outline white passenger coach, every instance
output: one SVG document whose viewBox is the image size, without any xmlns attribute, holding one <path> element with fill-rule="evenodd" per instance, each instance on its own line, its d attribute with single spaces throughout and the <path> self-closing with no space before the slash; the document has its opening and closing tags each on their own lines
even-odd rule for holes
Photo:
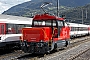
<svg viewBox="0 0 90 60">
<path fill-rule="evenodd" d="M 0 47 L 9 46 L 14 46 L 18 44 L 20 42 L 21 30 L 23 27 L 30 27 L 32 23 L 32 18 L 20 17 L 16 16 L 4 15 L 0 15 Z"/>
</svg>

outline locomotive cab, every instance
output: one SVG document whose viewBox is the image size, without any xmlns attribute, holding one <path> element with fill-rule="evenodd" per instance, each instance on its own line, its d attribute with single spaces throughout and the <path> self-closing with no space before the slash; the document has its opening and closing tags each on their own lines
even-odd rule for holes
<svg viewBox="0 0 90 60">
<path fill-rule="evenodd" d="M 43 15 L 37 15 L 33 18 L 32 27 L 30 28 L 23 28 L 22 31 L 22 36 L 21 45 L 22 49 L 24 52 L 35 53 L 44 53 L 49 52 L 55 49 L 65 47 L 63 46 L 67 46 L 68 42 L 67 44 L 67 40 L 70 38 L 69 33 L 69 27 L 67 26 L 65 26 L 64 18 L 60 18 L 46 14 L 41 14 Z"/>
</svg>

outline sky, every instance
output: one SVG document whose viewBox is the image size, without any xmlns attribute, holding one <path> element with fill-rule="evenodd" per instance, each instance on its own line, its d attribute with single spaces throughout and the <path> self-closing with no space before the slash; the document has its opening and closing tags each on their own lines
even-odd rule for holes
<svg viewBox="0 0 90 60">
<path fill-rule="evenodd" d="M 28 1 L 32 1 L 30 0 L 0 0 L 0 14 L 7 10 L 13 6 L 23 3 Z"/>
</svg>

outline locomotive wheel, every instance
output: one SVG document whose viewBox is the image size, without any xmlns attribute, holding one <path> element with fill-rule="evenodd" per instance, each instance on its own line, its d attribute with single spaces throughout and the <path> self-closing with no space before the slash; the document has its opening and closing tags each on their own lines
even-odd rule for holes
<svg viewBox="0 0 90 60">
<path fill-rule="evenodd" d="M 69 43 L 68 42 L 67 40 L 66 43 L 65 47 L 67 47 Z"/>
<path fill-rule="evenodd" d="M 21 48 L 26 54 L 28 52 L 28 48 L 26 42 L 22 42 L 22 48 Z"/>
<path fill-rule="evenodd" d="M 23 47 L 23 50 L 26 54 L 27 52 L 27 47 Z"/>
<path fill-rule="evenodd" d="M 58 47 L 57 49 L 57 44 L 55 43 L 54 47 L 54 51 L 59 51 Z"/>
</svg>

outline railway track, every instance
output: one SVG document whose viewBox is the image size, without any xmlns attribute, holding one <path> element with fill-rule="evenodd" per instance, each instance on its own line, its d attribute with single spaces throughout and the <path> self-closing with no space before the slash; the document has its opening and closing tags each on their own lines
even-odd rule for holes
<svg viewBox="0 0 90 60">
<path fill-rule="evenodd" d="M 13 51 L 12 53 L 8 53 L 1 55 L 0 56 L 0 60 L 11 60 L 15 59 L 20 56 L 25 54 L 20 50 L 16 50 L 18 51 Z"/>
<path fill-rule="evenodd" d="M 78 56 L 74 59 L 72 60 L 90 60 L 90 49 L 84 53 L 82 53 L 82 54 Z"/>
<path fill-rule="evenodd" d="M 48 56 L 44 58 L 44 57 L 38 60 L 72 60 L 76 58 L 77 57 L 90 49 L 89 45 L 90 47 L 90 38 L 88 37 L 86 38 L 82 38 L 82 40 L 80 39 L 81 40 L 80 42 L 77 38 L 77 44 L 76 41 L 72 42 L 70 46 L 64 50 L 62 51 L 56 52 L 55 54 L 51 54 L 51 56 L 48 55 Z M 83 40 L 84 39 L 86 40 Z M 75 42 L 75 43 L 74 44 L 74 42 Z M 73 44 L 72 45 L 72 43 L 73 43 Z M 85 44 L 86 44 L 86 45 L 85 46 Z M 88 45 L 87 46 L 87 44 L 88 44 Z M 83 46 L 82 47 L 82 45 L 83 45 Z M 85 47 L 87 48 L 84 48 Z M 82 48 L 83 48 L 83 49 L 82 50 Z"/>
<path fill-rule="evenodd" d="M 50 53 L 51 54 L 43 55 L 45 56 L 32 54 L 24 53 L 23 51 L 19 50 L 17 50 L 11 53 L 3 54 L 5 55 L 0 55 L 0 60 L 48 60 L 46 59 L 50 60 L 47 58 L 52 57 L 53 57 L 59 54 L 61 54 L 66 51 L 72 48 L 73 47 L 74 49 L 74 47 L 79 45 L 80 44 L 90 41 L 90 37 L 88 36 L 80 38 L 79 38 L 72 40 L 70 40 L 70 47 L 69 45 L 66 49 L 65 47 L 65 50 L 61 50 L 58 52 L 55 51 Z M 74 59 L 74 57 L 80 56 L 78 55 L 80 54 L 77 55 L 73 57 L 69 59 L 72 59 L 70 60 Z M 85 52 L 86 50 L 84 52 L 80 53 L 81 54 Z"/>
<path fill-rule="evenodd" d="M 90 50 L 90 48 L 85 50 L 84 50 L 75 55 L 68 59 L 66 60 L 73 60 L 83 54 L 89 50 Z M 86 60 L 87 60 L 87 59 L 86 58 Z"/>
</svg>

